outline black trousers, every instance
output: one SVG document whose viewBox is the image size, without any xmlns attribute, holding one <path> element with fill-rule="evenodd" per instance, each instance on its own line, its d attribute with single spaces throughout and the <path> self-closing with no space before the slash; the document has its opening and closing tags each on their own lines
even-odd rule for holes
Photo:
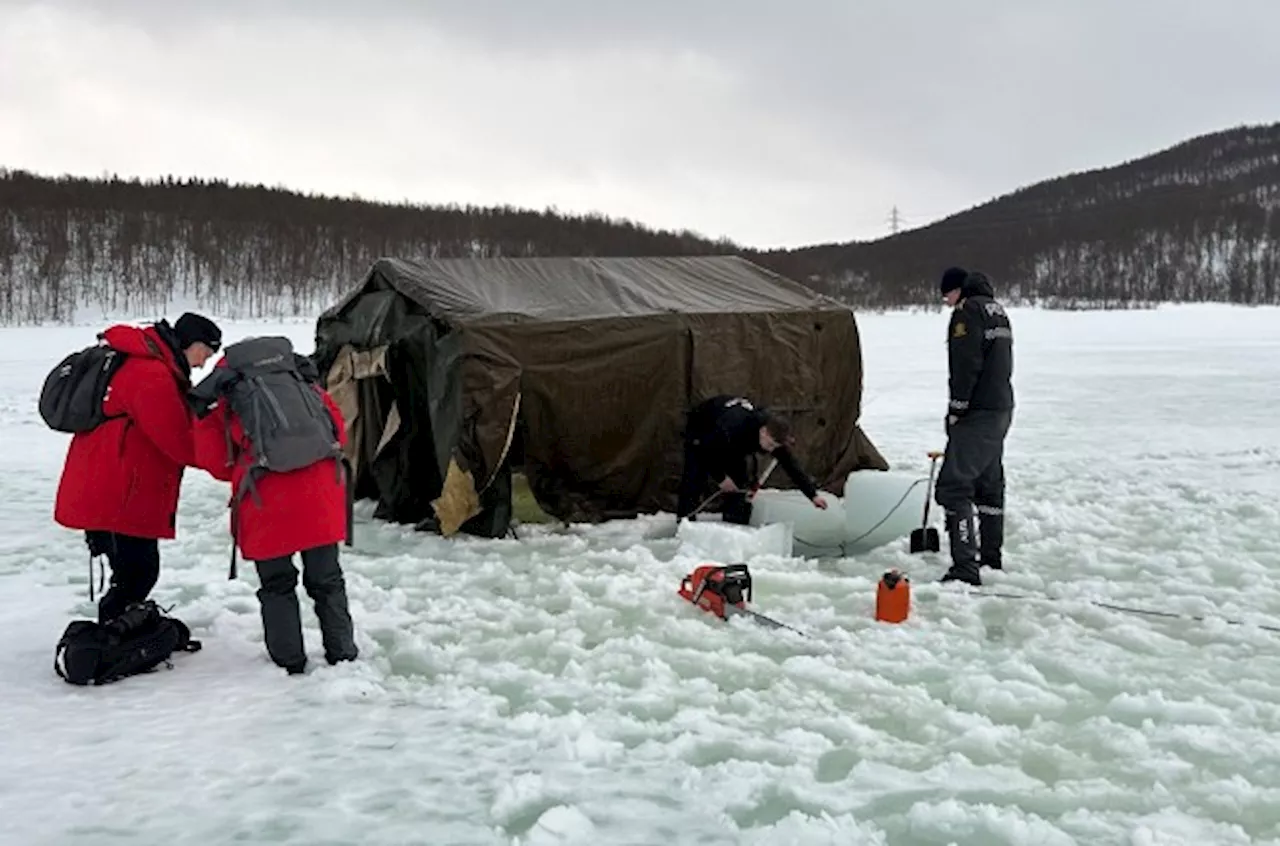
<svg viewBox="0 0 1280 846">
<path fill-rule="evenodd" d="M 291 555 L 255 562 L 261 585 L 258 591 L 266 648 L 273 661 L 291 672 L 301 672 L 307 663 L 297 594 L 298 571 Z M 358 655 L 337 543 L 301 551 L 303 587 L 311 599 L 319 622 L 326 659 L 331 665 L 344 660 L 354 660 Z"/>
<path fill-rule="evenodd" d="M 708 468 L 710 457 L 698 437 L 686 437 L 684 448 L 684 462 L 676 517 L 681 518 L 689 515 L 709 496 L 717 489 L 720 479 L 711 477 Z M 748 524 L 752 506 L 746 492 L 751 484 L 747 456 L 733 456 L 727 462 L 727 475 L 740 488 L 739 492 L 721 494 L 721 515 L 726 523 Z"/>
<path fill-rule="evenodd" d="M 946 512 L 953 566 L 976 569 L 979 563 L 998 568 L 1002 566 L 1002 550 L 1004 534 L 1005 478 L 1003 462 L 1005 440 L 1012 423 L 1012 411 L 973 410 L 950 427 L 945 455 L 936 483 L 935 500 Z"/>
<path fill-rule="evenodd" d="M 142 538 L 111 532 L 94 530 L 85 532 L 91 557 L 105 557 L 111 569 L 110 588 L 99 600 L 98 615 L 100 624 L 108 622 L 123 612 L 129 604 L 146 600 L 158 580 L 160 565 L 158 540 L 150 538 Z"/>
</svg>

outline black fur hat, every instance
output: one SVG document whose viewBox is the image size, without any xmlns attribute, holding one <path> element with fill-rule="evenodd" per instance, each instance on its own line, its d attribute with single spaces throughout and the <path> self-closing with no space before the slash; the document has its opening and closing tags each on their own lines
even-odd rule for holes
<svg viewBox="0 0 1280 846">
<path fill-rule="evenodd" d="M 940 283 L 940 290 L 942 294 L 946 294 L 961 287 L 969 274 L 965 269 L 958 267 L 949 267 L 943 272 Z"/>
<path fill-rule="evenodd" d="M 174 325 L 174 331 L 177 337 L 181 349 L 185 350 L 194 343 L 203 342 L 213 351 L 217 352 L 220 347 L 222 334 L 218 326 L 208 318 L 198 314 L 188 312 L 183 314 Z"/>
</svg>

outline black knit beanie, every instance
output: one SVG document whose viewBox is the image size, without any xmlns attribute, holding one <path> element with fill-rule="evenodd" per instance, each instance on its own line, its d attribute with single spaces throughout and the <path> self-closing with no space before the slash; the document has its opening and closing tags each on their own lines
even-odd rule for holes
<svg viewBox="0 0 1280 846">
<path fill-rule="evenodd" d="M 940 283 L 940 290 L 942 294 L 946 294 L 961 287 L 968 275 L 967 271 L 959 267 L 948 267 L 943 274 Z"/>
<path fill-rule="evenodd" d="M 202 342 L 215 352 L 220 348 L 221 340 L 221 332 L 218 326 L 211 320 L 201 315 L 192 313 L 184 313 L 175 323 L 174 330 L 182 350 L 185 350 L 195 343 Z"/>
</svg>

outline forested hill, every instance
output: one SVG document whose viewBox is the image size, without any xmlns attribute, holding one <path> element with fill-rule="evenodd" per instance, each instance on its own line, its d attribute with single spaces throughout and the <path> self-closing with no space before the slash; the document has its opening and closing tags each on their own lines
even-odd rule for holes
<svg viewBox="0 0 1280 846">
<path fill-rule="evenodd" d="M 66 320 L 80 310 L 158 314 L 172 299 L 184 300 L 224 315 L 266 316 L 313 312 L 333 302 L 380 257 L 739 254 L 863 308 L 937 302 L 936 281 L 942 268 L 955 263 L 987 271 L 1008 301 L 1124 306 L 1150 301 L 1218 300 L 1245 303 L 1276 303 L 1280 220 L 1275 213 L 1280 190 L 1280 124 L 1235 129 L 1191 140 L 1154 155 L 1112 167 L 1048 180 L 917 230 L 878 240 L 764 252 L 688 232 L 657 231 L 626 220 L 500 207 L 390 205 L 216 181 L 53 178 L 0 169 L 0 323 Z"/>
<path fill-rule="evenodd" d="M 1280 214 L 1280 124 L 1240 128 L 1198 137 L 1147 157 L 1114 166 L 1047 180 L 930 225 L 877 241 L 827 245 L 766 253 L 757 259 L 784 273 L 857 303 L 894 305 L 936 300 L 938 275 L 949 263 L 985 270 L 1007 298 L 1069 307 L 1076 304 L 1126 306 L 1147 302 L 1224 301 L 1248 304 L 1280 304 Z"/>
<path fill-rule="evenodd" d="M 741 252 L 734 244 L 709 240 L 688 232 L 657 231 L 599 215 L 575 216 L 511 208 L 394 205 L 302 194 L 279 188 L 231 185 L 224 181 L 46 178 L 19 171 L 0 171 L 0 323 L 64 320 L 79 308 L 149 313 L 178 297 L 225 315 L 268 316 L 313 312 L 332 303 L 362 278 L 377 257 L 603 255 L 632 256 L 708 254 Z"/>
</svg>

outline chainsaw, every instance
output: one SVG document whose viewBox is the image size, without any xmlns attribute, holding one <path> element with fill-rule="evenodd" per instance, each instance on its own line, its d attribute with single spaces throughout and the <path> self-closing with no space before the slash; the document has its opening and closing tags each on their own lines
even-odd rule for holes
<svg viewBox="0 0 1280 846">
<path fill-rule="evenodd" d="M 804 635 L 799 630 L 747 608 L 746 604 L 752 600 L 752 580 L 747 564 L 733 564 L 725 566 L 705 565 L 698 567 L 691 573 L 683 578 L 678 592 L 680 596 L 698 607 L 724 620 L 732 616 L 742 616 L 772 628 L 786 629 Z"/>
</svg>

